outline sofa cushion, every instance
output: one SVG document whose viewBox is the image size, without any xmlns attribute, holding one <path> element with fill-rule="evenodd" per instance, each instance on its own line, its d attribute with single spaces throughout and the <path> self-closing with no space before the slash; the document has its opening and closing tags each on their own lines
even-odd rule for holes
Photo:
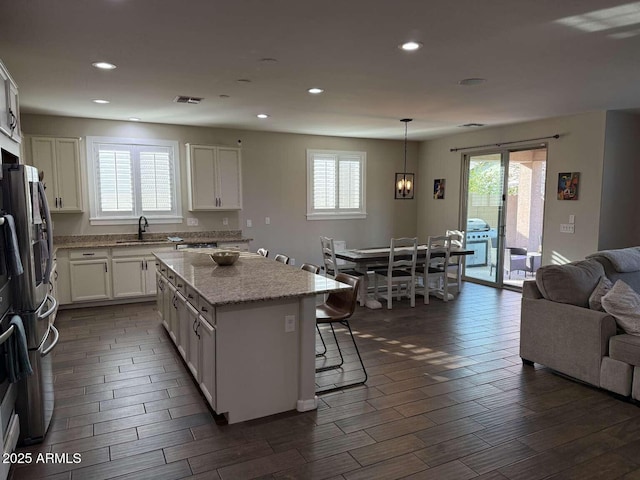
<svg viewBox="0 0 640 480">
<path fill-rule="evenodd" d="M 602 264 L 594 260 L 585 260 L 562 265 L 549 265 L 539 268 L 536 273 L 536 283 L 544 298 L 556 302 L 569 304 L 589 308 L 589 298 L 604 273 Z"/>
<path fill-rule="evenodd" d="M 635 292 L 631 287 L 619 279 L 607 294 L 603 296 L 601 300 L 604 310 L 615 318 L 617 324 L 625 333 L 633 335 L 640 335 L 640 295 Z"/>
<path fill-rule="evenodd" d="M 591 294 L 588 300 L 590 310 L 604 311 L 601 302 L 602 297 L 612 289 L 613 284 L 606 276 L 602 276 L 599 281 L 597 285 Z"/>
<path fill-rule="evenodd" d="M 640 336 L 624 334 L 612 336 L 609 342 L 609 356 L 614 359 L 636 366 L 640 366 Z"/>
</svg>

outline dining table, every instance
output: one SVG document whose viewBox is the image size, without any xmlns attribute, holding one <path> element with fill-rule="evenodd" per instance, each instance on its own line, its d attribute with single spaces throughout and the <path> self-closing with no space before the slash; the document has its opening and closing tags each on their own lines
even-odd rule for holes
<svg viewBox="0 0 640 480">
<path fill-rule="evenodd" d="M 336 250 L 335 255 L 337 259 L 352 263 L 356 271 L 363 274 L 363 291 L 368 292 L 368 272 L 374 269 L 388 266 L 389 260 L 390 247 L 372 247 L 370 248 L 354 249 Z M 473 255 L 476 251 L 463 247 L 451 246 L 450 251 L 450 256 L 462 256 Z M 371 309 L 378 309 L 382 307 L 381 303 L 375 298 L 371 298 L 367 295 L 365 302 L 365 306 Z M 417 246 L 417 262 L 425 261 L 427 252 L 427 244 Z M 407 258 L 411 258 L 411 248 L 402 248 L 395 250 L 397 256 L 398 251 L 407 250 Z M 445 252 L 432 252 L 432 257 L 445 257 Z M 454 299 L 453 295 L 447 293 L 449 299 Z M 444 291 L 440 294 L 444 297 Z"/>
</svg>

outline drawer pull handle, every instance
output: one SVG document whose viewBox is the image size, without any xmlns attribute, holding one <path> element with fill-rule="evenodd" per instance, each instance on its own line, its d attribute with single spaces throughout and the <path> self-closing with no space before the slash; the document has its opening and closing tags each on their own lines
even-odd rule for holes
<svg viewBox="0 0 640 480">
<path fill-rule="evenodd" d="M 93 256 L 96 254 L 94 253 L 84 253 L 81 255 L 86 256 Z"/>
<path fill-rule="evenodd" d="M 202 308 L 201 306 L 201 310 L 204 312 L 208 312 L 207 308 L 203 306 Z"/>
<path fill-rule="evenodd" d="M 189 294 L 186 296 L 190 299 L 191 299 L 195 298 L 190 294 Z"/>
</svg>

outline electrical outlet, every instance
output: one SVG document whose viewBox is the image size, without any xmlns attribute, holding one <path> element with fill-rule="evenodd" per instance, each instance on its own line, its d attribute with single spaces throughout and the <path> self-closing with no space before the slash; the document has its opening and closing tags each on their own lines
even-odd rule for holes
<svg viewBox="0 0 640 480">
<path fill-rule="evenodd" d="M 265 217 L 265 223 L 266 225 L 270 225 L 270 217 Z"/>
<path fill-rule="evenodd" d="M 189 217 L 187 219 L 187 225 L 190 226 L 198 226 L 198 222 L 199 223 L 197 218 Z"/>
<path fill-rule="evenodd" d="M 574 234 L 575 230 L 574 231 L 575 225 L 573 224 L 561 224 L 560 227 L 560 231 L 561 233 L 565 233 Z"/>
<path fill-rule="evenodd" d="M 294 262 L 296 262 L 295 258 L 290 258 L 289 266 L 290 265 L 296 266 L 295 265 L 296 263 Z"/>
<path fill-rule="evenodd" d="M 246 221 L 246 226 L 249 228 L 253 227 L 252 226 L 252 220 L 248 219 Z"/>
<path fill-rule="evenodd" d="M 224 226 L 227 226 L 229 223 L 229 221 L 227 217 L 224 217 L 222 222 Z"/>
<path fill-rule="evenodd" d="M 295 315 L 286 315 L 285 318 L 285 333 L 287 333 L 294 332 L 296 328 L 296 319 Z"/>
</svg>

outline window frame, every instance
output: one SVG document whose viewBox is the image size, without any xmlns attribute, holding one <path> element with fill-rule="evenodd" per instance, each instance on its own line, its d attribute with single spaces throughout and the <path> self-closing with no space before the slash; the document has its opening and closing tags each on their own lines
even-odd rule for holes
<svg viewBox="0 0 640 480">
<path fill-rule="evenodd" d="M 307 220 L 324 220 L 347 219 L 364 219 L 367 217 L 366 206 L 366 152 L 360 151 L 326 150 L 312 149 L 307 149 L 307 212 L 306 216 Z M 359 157 L 360 169 L 360 207 L 357 209 L 349 209 L 337 207 L 333 209 L 316 209 L 314 205 L 314 161 L 316 155 L 327 155 L 336 156 L 337 167 L 335 172 L 339 172 L 339 165 L 340 161 L 353 161 L 353 157 Z M 337 198 L 340 190 L 339 173 L 336 176 L 336 186 L 335 193 Z M 341 158 L 346 156 L 350 158 Z"/>
<path fill-rule="evenodd" d="M 171 140 L 149 139 L 118 137 L 86 136 L 87 177 L 90 217 L 90 225 L 121 225 L 136 224 L 140 215 L 144 215 L 149 220 L 157 224 L 175 224 L 183 222 L 180 169 L 180 150 L 178 141 Z M 165 215 L 147 214 L 134 212 L 134 216 L 124 215 L 118 215 L 100 216 L 98 212 L 99 198 L 99 193 L 96 163 L 97 162 L 96 149 L 99 144 L 111 144 L 118 146 L 145 147 L 143 146 L 169 148 L 172 157 L 175 199 L 175 213 Z M 132 176 L 134 182 L 139 180 L 139 169 L 134 169 Z M 134 195 L 139 195 L 139 185 L 134 185 Z M 134 204 L 141 199 L 134 198 Z"/>
</svg>

